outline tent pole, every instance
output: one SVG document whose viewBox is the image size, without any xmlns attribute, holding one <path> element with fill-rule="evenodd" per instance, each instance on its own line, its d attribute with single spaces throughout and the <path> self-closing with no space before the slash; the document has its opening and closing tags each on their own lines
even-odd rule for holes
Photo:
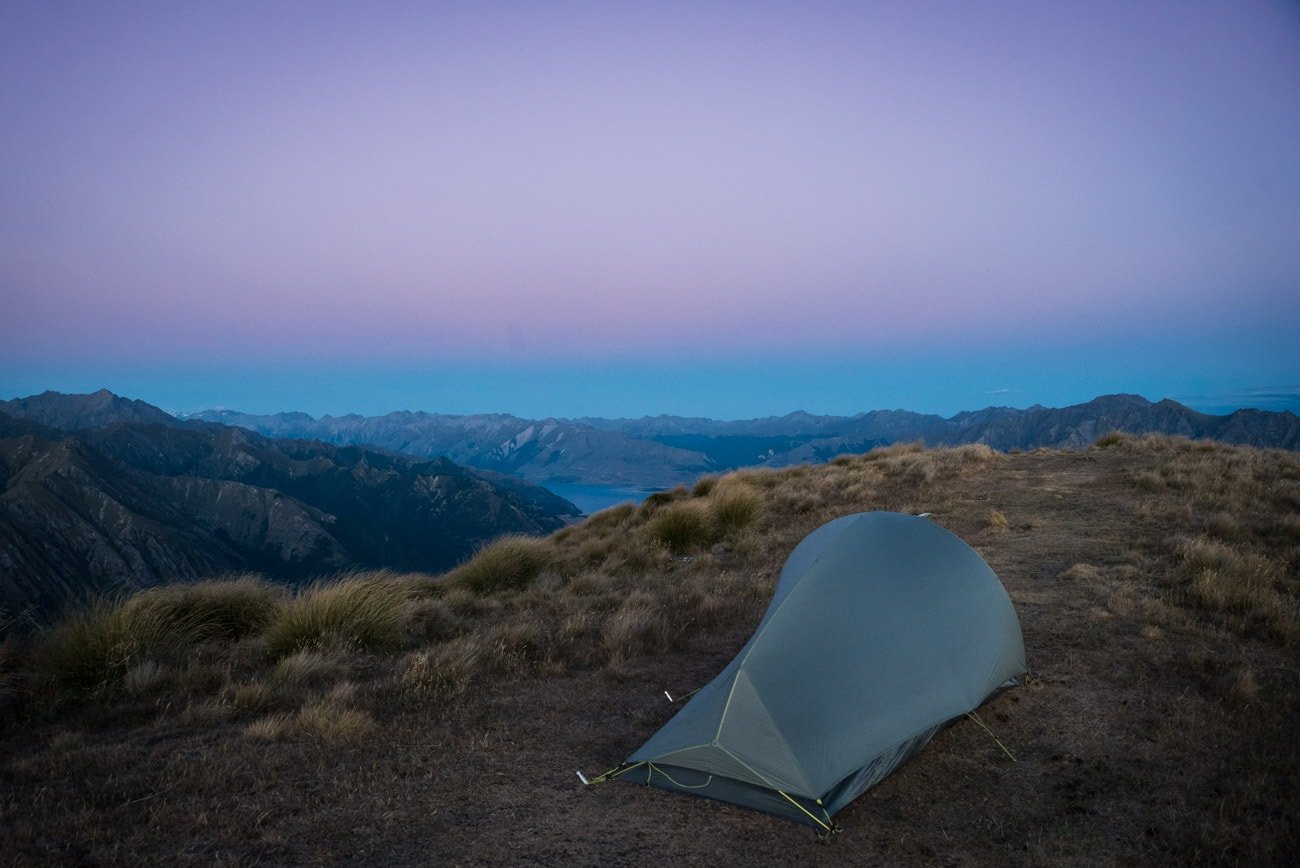
<svg viewBox="0 0 1300 868">
<path fill-rule="evenodd" d="M 588 779 L 579 771 L 577 775 L 584 785 L 590 785 L 605 782 L 633 769 L 645 764 L 644 761 L 633 764 L 629 764 L 625 763 L 613 769 L 592 778 Z"/>
</svg>

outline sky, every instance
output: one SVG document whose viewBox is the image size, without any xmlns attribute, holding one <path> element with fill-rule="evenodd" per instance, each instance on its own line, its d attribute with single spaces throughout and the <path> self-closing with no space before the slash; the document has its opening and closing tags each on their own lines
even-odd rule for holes
<svg viewBox="0 0 1300 868">
<path fill-rule="evenodd" d="M 1292 2 L 886 3 L 73 3 L 4 1 L 0 15 L 0 397 L 105 388 L 179 412 L 221 406 L 254 412 L 381 413 L 396 409 L 551 416 L 678 414 L 725 418 L 897 408 L 948 414 L 991 405 L 1060 407 L 1114 391 L 1173 398 L 1210 413 L 1246 406 L 1300 410 L 1300 6 Z"/>
</svg>

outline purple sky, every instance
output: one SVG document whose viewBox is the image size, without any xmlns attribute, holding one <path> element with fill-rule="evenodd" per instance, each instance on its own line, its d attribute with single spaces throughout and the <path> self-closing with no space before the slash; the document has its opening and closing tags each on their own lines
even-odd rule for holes
<svg viewBox="0 0 1300 868">
<path fill-rule="evenodd" d="M 1113 390 L 1174 397 L 1207 410 L 1246 405 L 1300 410 L 1300 6 L 1282 2 L 1164 3 L 634 4 L 55 3 L 4 2 L 0 22 L 0 396 L 104 387 L 180 410 L 219 404 L 245 409 L 511 411 L 529 415 L 844 412 L 890 406 L 946 412 L 992 404 L 1068 403 Z"/>
</svg>

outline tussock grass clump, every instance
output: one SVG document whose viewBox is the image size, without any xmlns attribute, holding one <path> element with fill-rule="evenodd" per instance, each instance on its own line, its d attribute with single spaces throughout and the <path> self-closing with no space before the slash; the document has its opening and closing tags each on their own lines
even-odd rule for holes
<svg viewBox="0 0 1300 868">
<path fill-rule="evenodd" d="M 247 739 L 259 741 L 274 741 L 296 738 L 304 738 L 332 743 L 354 742 L 372 734 L 378 725 L 371 714 L 330 698 L 323 698 L 306 704 L 294 714 L 271 714 L 246 725 L 242 732 Z"/>
<path fill-rule="evenodd" d="M 651 538 L 665 545 L 674 554 L 684 554 L 708 545 L 715 539 L 715 528 L 713 516 L 708 507 L 698 502 L 683 502 L 660 507 L 647 524 Z"/>
<path fill-rule="evenodd" d="M 1296 631 L 1296 603 L 1280 594 L 1283 578 L 1279 563 L 1254 551 L 1232 547 L 1213 540 L 1200 538 L 1183 542 L 1180 548 L 1185 569 L 1192 577 L 1190 592 L 1202 605 L 1217 611 L 1232 612 L 1261 619 L 1279 630 L 1281 635 L 1290 636 Z"/>
<path fill-rule="evenodd" d="M 925 449 L 924 445 L 918 441 L 902 443 L 895 443 L 885 446 L 877 446 L 863 456 L 865 461 L 877 461 L 908 454 L 922 453 Z"/>
<path fill-rule="evenodd" d="M 1076 563 L 1059 574 L 1058 578 L 1065 580 L 1094 584 L 1102 578 L 1102 570 L 1094 565 L 1086 563 Z"/>
<path fill-rule="evenodd" d="M 1273 527 L 1273 532 L 1277 535 L 1279 539 L 1291 542 L 1300 542 L 1300 515 L 1293 514 L 1284 516 L 1277 520 Z"/>
<path fill-rule="evenodd" d="M 482 595 L 463 587 L 453 586 L 441 597 L 440 601 L 448 610 L 454 616 L 470 621 L 486 619 L 490 617 L 500 609 L 502 605 L 501 601 Z"/>
<path fill-rule="evenodd" d="M 314 585 L 286 603 L 266 629 L 264 636 L 269 652 L 275 657 L 283 657 L 305 649 L 316 649 L 336 646 L 370 650 L 389 650 L 400 643 L 411 616 L 409 585 L 381 574 L 349 577 L 333 582 Z"/>
<path fill-rule="evenodd" d="M 239 711 L 246 712 L 259 711 L 271 705 L 274 698 L 274 690 L 270 685 L 263 682 L 250 682 L 245 684 L 231 685 L 226 692 L 230 705 Z"/>
<path fill-rule="evenodd" d="M 243 730 L 243 735 L 250 740 L 259 741 L 274 741 L 283 738 L 292 726 L 293 715 L 280 713 L 268 715 L 246 725 Z"/>
<path fill-rule="evenodd" d="M 70 614 L 38 640 L 32 652 L 32 660 L 37 670 L 61 686 L 79 688 L 92 688 L 115 682 L 133 668 L 155 657 L 169 657 L 201 640 L 204 635 L 203 625 L 191 619 L 178 619 L 170 608 L 156 606 L 147 598 L 137 596 L 120 605 L 99 604 L 87 611 Z"/>
<path fill-rule="evenodd" d="M 639 511 L 643 515 L 648 515 L 663 507 L 690 496 L 691 492 L 684 486 L 677 486 L 669 490 L 654 492 L 643 501 Z"/>
<path fill-rule="evenodd" d="M 336 675 L 339 670 L 339 661 L 319 651 L 301 650 L 283 657 L 276 662 L 272 675 L 276 681 L 287 684 L 308 684 L 324 681 Z"/>
<path fill-rule="evenodd" d="M 1006 532 L 1009 528 L 1009 521 L 1004 513 L 996 509 L 990 509 L 987 514 L 986 520 L 987 526 L 990 530 L 998 532 Z"/>
<path fill-rule="evenodd" d="M 918 450 L 914 452 L 903 452 L 886 458 L 880 463 L 886 472 L 905 484 L 919 485 L 933 482 L 939 475 L 939 462 L 932 453 Z"/>
<path fill-rule="evenodd" d="M 1220 511 L 1204 517 L 1203 524 L 1206 533 L 1224 540 L 1240 540 L 1246 535 L 1247 531 L 1239 517 L 1228 512 Z"/>
<path fill-rule="evenodd" d="M 171 585 L 144 592 L 156 600 L 158 605 L 170 607 L 178 621 L 195 623 L 201 626 L 206 637 L 239 638 L 259 632 L 273 620 L 288 596 L 287 590 L 253 575 L 243 575 L 231 578 L 215 579 Z"/>
<path fill-rule="evenodd" d="M 587 518 L 581 525 L 573 526 L 565 530 L 574 530 L 581 529 L 587 532 L 614 527 L 623 524 L 637 512 L 637 508 L 634 503 L 628 502 L 607 508 L 596 513 Z"/>
<path fill-rule="evenodd" d="M 398 668 L 398 688 L 405 694 L 422 698 L 442 693 L 459 693 L 464 691 L 473 680 L 486 673 L 491 667 L 492 656 L 479 637 L 466 636 L 457 638 L 431 649 L 413 652 L 402 659 Z"/>
<path fill-rule="evenodd" d="M 153 660 L 146 660 L 126 672 L 123 678 L 123 687 L 128 694 L 142 696 L 151 692 L 161 685 L 167 672 Z"/>
<path fill-rule="evenodd" d="M 960 446 L 947 450 L 945 454 L 959 463 L 966 464 L 978 464 L 1001 459 L 1001 454 L 984 443 L 974 443 Z"/>
<path fill-rule="evenodd" d="M 1243 565 L 1242 555 L 1237 549 L 1215 540 L 1202 538 L 1181 541 L 1178 546 L 1179 552 L 1185 564 L 1193 570 L 1211 569 L 1216 570 L 1239 570 Z"/>
<path fill-rule="evenodd" d="M 83 688 L 115 684 L 128 672 L 145 663 L 173 657 L 207 639 L 237 638 L 259 631 L 278 614 L 285 591 L 251 576 L 230 580 L 213 580 L 180 584 L 146 590 L 117 603 L 101 602 L 84 611 L 71 613 L 38 640 L 31 656 L 37 669 L 53 681 L 64 686 Z"/>
<path fill-rule="evenodd" d="M 618 662 L 638 654 L 661 650 L 669 646 L 671 635 L 666 615 L 651 595 L 638 592 L 628 597 L 618 611 L 605 620 L 602 632 L 604 644 L 609 653 L 611 662 Z"/>
<path fill-rule="evenodd" d="M 1259 683 L 1253 671 L 1249 665 L 1241 664 L 1232 669 L 1223 680 L 1224 692 L 1227 699 L 1240 705 L 1248 705 L 1258 700 L 1260 692 Z"/>
<path fill-rule="evenodd" d="M 428 642 L 440 642 L 458 635 L 470 628 L 472 621 L 456 611 L 445 599 L 426 599 L 417 601 L 413 606 L 412 620 L 419 635 Z M 455 589 L 460 593 L 464 593 L 474 599 L 478 596 L 461 589 Z"/>
<path fill-rule="evenodd" d="M 714 522 L 718 530 L 723 534 L 732 534 L 754 523 L 762 514 L 764 507 L 763 495 L 756 489 L 744 482 L 719 485 L 710 498 Z"/>
<path fill-rule="evenodd" d="M 354 703 L 362 693 L 361 687 L 356 682 L 349 680 L 344 680 L 333 685 L 325 696 L 326 700 L 333 703 L 346 704 Z"/>
<path fill-rule="evenodd" d="M 606 574 L 599 572 L 582 572 L 570 578 L 566 584 L 564 590 L 572 599 L 579 600 L 583 598 L 600 596 L 612 583 L 612 579 Z"/>
<path fill-rule="evenodd" d="M 454 584 L 480 594 L 486 594 L 525 587 L 554 561 L 555 553 L 553 544 L 548 540 L 524 536 L 507 536 L 498 539 L 480 549 L 469 561 L 452 571 L 448 578 Z"/>
<path fill-rule="evenodd" d="M 646 572 L 666 568 L 672 559 L 672 550 L 652 534 L 632 536 L 611 552 L 604 565 L 611 570 L 625 573 L 634 572 Z"/>
<path fill-rule="evenodd" d="M 377 725 L 373 717 L 366 712 L 326 699 L 305 706 L 293 717 L 293 728 L 303 735 L 334 743 L 360 740 L 373 732 Z"/>
<path fill-rule="evenodd" d="M 1093 447 L 1099 449 L 1107 449 L 1127 443 L 1133 439 L 1132 435 L 1126 433 L 1121 431 L 1115 430 L 1103 434 L 1094 441 Z"/>
<path fill-rule="evenodd" d="M 714 475 L 707 475 L 699 478 L 696 482 L 692 490 L 692 496 L 697 497 L 702 497 L 707 496 L 712 492 L 719 482 L 719 477 Z"/>
<path fill-rule="evenodd" d="M 205 728 L 216 726 L 230 721 L 237 713 L 235 708 L 218 700 L 209 700 L 190 704 L 182 710 L 176 719 L 179 724 L 186 727 Z"/>
<path fill-rule="evenodd" d="M 509 668 L 520 671 L 527 669 L 529 664 L 545 660 L 551 649 L 551 625 L 538 618 L 526 618 L 513 620 L 493 625 L 481 636 L 485 644 L 499 660 Z"/>
</svg>

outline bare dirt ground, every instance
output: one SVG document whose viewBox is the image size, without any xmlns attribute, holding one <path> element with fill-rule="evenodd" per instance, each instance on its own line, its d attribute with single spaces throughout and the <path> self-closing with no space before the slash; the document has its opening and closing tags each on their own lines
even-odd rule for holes
<svg viewBox="0 0 1300 868">
<path fill-rule="evenodd" d="M 0 860 L 17 864 L 664 864 L 1045 864 L 1292 863 L 1300 859 L 1297 757 L 1300 728 L 1300 676 L 1295 645 L 1187 606 L 1169 578 L 1171 536 L 1201 532 L 1179 492 L 1134 484 L 1135 472 L 1166 458 L 1124 448 L 1002 456 L 975 472 L 880 486 L 860 497 L 833 492 L 794 511 L 773 504 L 763 526 L 768 553 L 742 566 L 772 581 L 789 549 L 809 530 L 837 514 L 881 508 L 926 512 L 980 550 L 1007 588 L 1020 617 L 1032 678 L 981 708 L 981 716 L 1017 757 L 1014 763 L 971 720 L 958 720 L 906 765 L 836 816 L 844 832 L 823 846 L 806 827 L 729 805 L 620 782 L 583 788 L 573 772 L 597 773 L 617 764 L 673 714 L 661 690 L 687 691 L 708 681 L 743 644 L 767 604 L 759 597 L 719 624 L 692 631 L 672 650 L 559 671 L 504 672 L 459 691 L 420 700 L 376 688 L 366 701 L 379 726 L 367 739 L 340 741 L 244 738 L 245 717 L 198 725 L 157 706 L 90 706 L 56 719 L 18 714 L 0 736 Z M 352 680 L 383 682 L 388 664 L 378 656 L 359 663 Z M 725 549 L 708 569 L 730 570 Z M 665 569 L 691 571 L 695 565 L 678 558 Z M 1295 588 L 1292 560 L 1282 581 Z"/>
</svg>

